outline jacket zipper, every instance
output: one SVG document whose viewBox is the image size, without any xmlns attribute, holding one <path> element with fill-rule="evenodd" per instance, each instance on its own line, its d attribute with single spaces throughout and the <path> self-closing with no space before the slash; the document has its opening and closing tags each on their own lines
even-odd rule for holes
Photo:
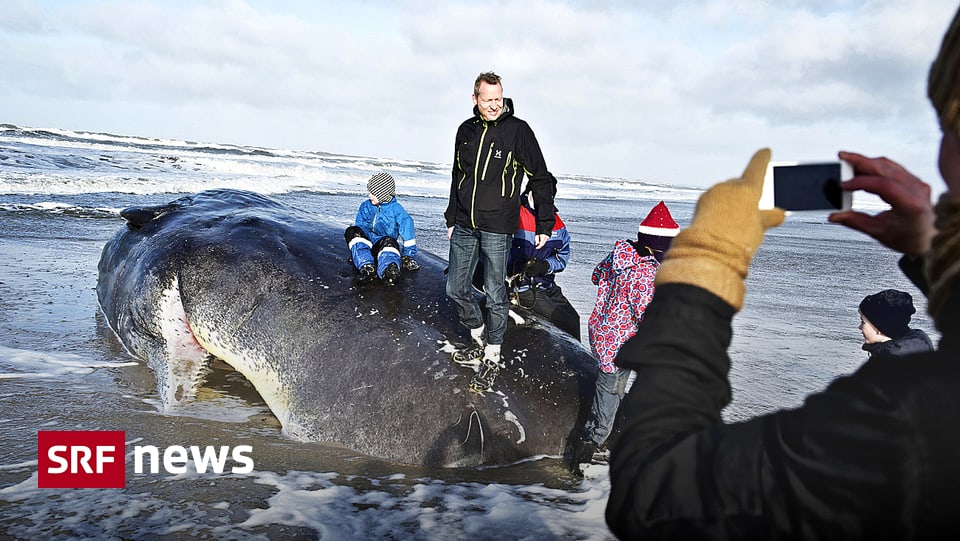
<svg viewBox="0 0 960 541">
<path fill-rule="evenodd" d="M 479 173 L 478 169 L 482 152 L 483 144 L 488 127 L 488 123 L 484 122 L 484 128 L 478 146 L 477 156 L 475 161 L 474 182 L 471 199 L 471 206 L 470 215 L 472 228 L 476 230 L 475 215 L 475 206 L 477 185 L 481 178 L 478 174 Z"/>
<path fill-rule="evenodd" d="M 494 144 L 492 141 L 487 153 L 486 158 L 484 161 L 484 165 L 481 180 L 485 180 L 485 176 L 488 169 L 489 163 L 494 148 Z"/>
</svg>

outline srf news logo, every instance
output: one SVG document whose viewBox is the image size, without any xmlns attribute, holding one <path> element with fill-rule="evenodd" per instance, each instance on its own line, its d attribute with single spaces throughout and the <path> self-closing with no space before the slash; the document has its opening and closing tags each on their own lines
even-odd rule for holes
<svg viewBox="0 0 960 541">
<path fill-rule="evenodd" d="M 38 488 L 124 488 L 126 479 L 125 431 L 38 431 Z M 178 445 L 167 447 L 161 454 L 156 446 L 135 446 L 134 453 L 134 471 L 143 474 L 145 462 L 151 473 L 159 473 L 161 461 L 165 472 L 173 474 L 187 473 L 187 465 L 192 459 L 198 473 L 206 473 L 208 468 L 215 473 L 223 473 L 228 457 L 242 466 L 232 468 L 232 473 L 250 473 L 254 466 L 253 460 L 247 455 L 253 451 L 251 446 L 243 445 L 234 447 L 222 446 L 218 449 L 210 445 L 202 450 L 197 446 L 186 448 Z"/>
</svg>

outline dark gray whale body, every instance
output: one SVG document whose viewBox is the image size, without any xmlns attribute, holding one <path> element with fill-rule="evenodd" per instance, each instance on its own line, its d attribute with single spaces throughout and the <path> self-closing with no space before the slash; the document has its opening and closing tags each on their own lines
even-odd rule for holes
<svg viewBox="0 0 960 541">
<path fill-rule="evenodd" d="M 444 260 L 420 250 L 421 271 L 406 273 L 396 290 L 385 289 L 379 284 L 357 287 L 341 229 L 322 224 L 312 215 L 254 193 L 235 190 L 213 190 L 182 198 L 163 206 L 123 210 L 128 224 L 104 247 L 99 265 L 98 299 L 108 322 L 129 351 L 147 362 L 156 374 L 158 391 L 166 409 L 194 398 L 210 355 L 223 359 L 252 383 L 290 436 L 303 441 L 331 441 L 368 455 L 404 463 L 451 467 L 510 463 L 527 457 L 564 454 L 582 426 L 593 393 L 596 365 L 586 348 L 535 316 L 510 324 L 503 347 L 508 366 L 500 372 L 492 391 L 482 395 L 467 391 L 474 370 L 451 362 L 450 343 L 466 343 L 467 336 L 445 294 Z"/>
</svg>

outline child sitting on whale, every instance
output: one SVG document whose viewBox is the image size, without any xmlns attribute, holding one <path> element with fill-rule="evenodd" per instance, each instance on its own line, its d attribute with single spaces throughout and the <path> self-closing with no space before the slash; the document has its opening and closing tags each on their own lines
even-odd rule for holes
<svg viewBox="0 0 960 541">
<path fill-rule="evenodd" d="M 396 199 L 395 179 L 388 173 L 382 172 L 372 176 L 368 181 L 367 185 L 369 196 L 359 207 L 354 224 L 345 230 L 345 239 L 350 250 L 353 263 L 360 273 L 358 279 L 359 283 L 369 283 L 376 275 L 389 287 L 396 286 L 401 274 L 401 269 L 414 272 L 420 268 L 414 257 L 417 253 L 414 221 Z"/>
</svg>

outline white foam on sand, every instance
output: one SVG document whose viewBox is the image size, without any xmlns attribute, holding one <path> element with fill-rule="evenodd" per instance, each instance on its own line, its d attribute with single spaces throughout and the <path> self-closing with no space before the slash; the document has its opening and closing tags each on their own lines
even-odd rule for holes
<svg viewBox="0 0 960 541">
<path fill-rule="evenodd" d="M 90 538 L 118 535 L 135 538 L 181 534 L 197 537 L 244 539 L 269 539 L 270 533 L 297 528 L 315 531 L 320 539 L 509 539 L 542 540 L 565 539 L 602 540 L 614 539 L 603 520 L 609 489 L 608 468 L 600 465 L 587 466 L 584 479 L 571 488 L 549 488 L 542 485 L 512 485 L 497 483 L 450 483 L 429 478 L 408 479 L 400 473 L 378 478 L 345 478 L 336 473 L 289 471 L 283 474 L 269 471 L 247 474 L 207 474 L 155 475 L 150 490 L 112 489 L 37 489 L 37 472 L 19 483 L 0 489 L 0 502 L 21 509 L 18 519 L 8 523 L 8 534 L 21 538 L 41 539 L 63 531 Z M 178 484 L 197 483 L 225 486 L 236 480 L 252 481 L 267 488 L 265 496 L 244 502 L 175 496 L 169 492 Z M 33 469 L 36 463 L 16 465 Z M 365 485 L 361 491 L 350 485 Z M 17 468 L 0 465 L 0 470 Z M 171 504 L 170 497 L 181 500 Z"/>
<path fill-rule="evenodd" d="M 250 516 L 240 527 L 267 525 L 305 526 L 318 532 L 321 538 L 406 538 L 455 539 L 459 538 L 500 539 L 612 539 L 605 523 L 604 513 L 609 487 L 609 477 L 597 470 L 591 478 L 586 478 L 577 490 L 552 489 L 539 485 L 515 485 L 470 483 L 452 484 L 430 479 L 416 480 L 412 485 L 394 476 L 383 484 L 385 490 L 370 490 L 360 493 L 335 483 L 333 475 L 299 472 L 261 474 L 257 482 L 273 486 L 278 492 L 268 500 L 268 508 L 250 510 Z M 594 466 L 605 471 L 606 466 Z"/>
<path fill-rule="evenodd" d="M 0 345 L 0 380 L 7 379 L 30 378 L 34 379 L 47 378 L 54 378 L 69 374 L 87 374 L 101 368 L 115 368 L 138 365 L 136 361 L 124 362 L 113 362 L 98 360 L 94 360 L 75 354 L 56 352 L 48 352 L 11 348 Z"/>
</svg>

